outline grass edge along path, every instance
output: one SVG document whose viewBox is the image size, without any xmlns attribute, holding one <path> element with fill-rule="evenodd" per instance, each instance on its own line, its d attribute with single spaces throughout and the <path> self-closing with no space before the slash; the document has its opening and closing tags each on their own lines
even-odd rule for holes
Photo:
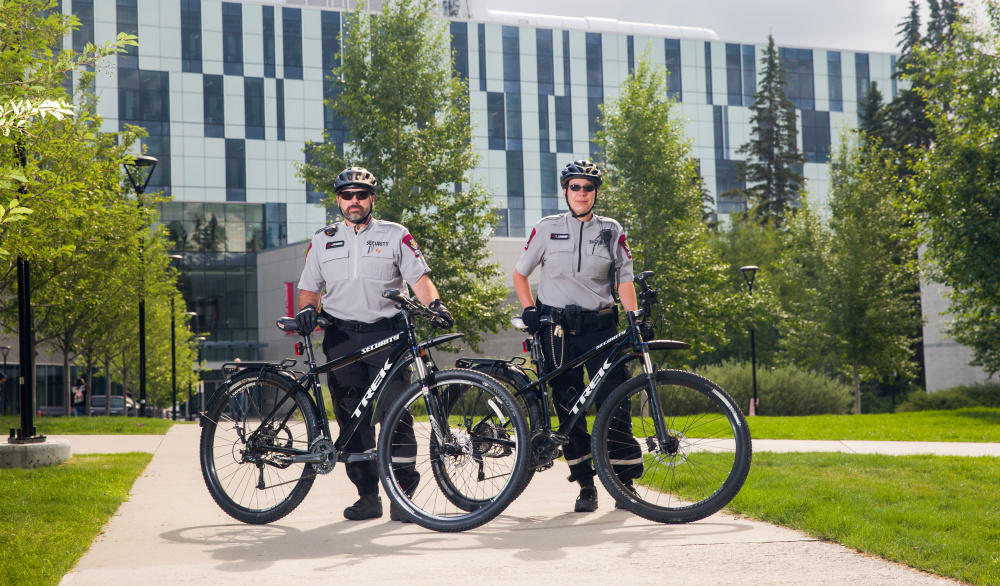
<svg viewBox="0 0 1000 586">
<path fill-rule="evenodd" d="M 43 435 L 132 435 L 163 435 L 175 424 L 184 424 L 165 419 L 112 416 L 91 416 L 69 417 L 36 416 L 32 420 L 37 433 Z M 0 430 L 6 435 L 9 429 L 21 427 L 19 416 L 0 416 Z"/>
<path fill-rule="evenodd" d="M 848 415 L 776 416 L 756 416 L 747 418 L 752 439 L 843 440 L 886 441 L 990 442 L 1000 442 L 1000 408 L 971 407 L 952 410 L 903 412 L 895 413 Z"/>
<path fill-rule="evenodd" d="M 796 529 L 816 537 L 932 573 L 974 584 L 1000 584 L 1000 554 L 995 546 L 1000 540 L 1000 491 L 995 490 L 1000 473 L 1000 458 L 984 457 L 851 455 L 835 453 L 755 453 L 749 477 L 737 497 L 727 506 L 728 510 L 751 518 Z"/>
<path fill-rule="evenodd" d="M 153 458 L 153 454 L 132 452 L 123 454 L 76 455 L 59 466 L 29 469 L 0 469 L 0 584 L 58 584 L 66 573 L 71 570 L 128 495 L 135 481 Z"/>
</svg>

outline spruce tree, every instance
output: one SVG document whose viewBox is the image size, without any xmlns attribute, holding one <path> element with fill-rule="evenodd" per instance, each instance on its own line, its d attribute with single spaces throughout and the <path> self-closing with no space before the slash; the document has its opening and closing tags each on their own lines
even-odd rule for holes
<svg viewBox="0 0 1000 586">
<path fill-rule="evenodd" d="M 745 197 L 756 220 L 763 224 L 767 223 L 780 227 L 791 207 L 797 205 L 804 180 L 799 170 L 804 158 L 797 148 L 796 114 L 794 105 L 788 98 L 784 90 L 786 79 L 773 38 L 769 35 L 758 87 L 751 110 L 750 141 L 739 148 L 737 153 L 746 157 L 739 167 L 741 177 L 747 186 L 738 193 Z"/>
</svg>

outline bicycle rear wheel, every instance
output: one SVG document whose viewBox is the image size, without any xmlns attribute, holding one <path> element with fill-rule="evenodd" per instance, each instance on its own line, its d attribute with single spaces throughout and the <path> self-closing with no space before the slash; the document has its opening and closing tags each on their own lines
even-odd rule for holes
<svg viewBox="0 0 1000 586">
<path fill-rule="evenodd" d="M 446 532 L 461 531 L 482 525 L 499 515 L 519 493 L 529 464 L 528 431 L 524 416 L 513 397 L 497 382 L 481 373 L 464 370 L 445 370 L 435 373 L 426 397 L 419 383 L 412 385 L 389 407 L 380 429 L 378 454 L 379 474 L 388 497 L 415 522 L 429 529 Z M 445 421 L 431 420 L 427 407 L 431 396 L 436 398 L 446 416 Z"/>
<path fill-rule="evenodd" d="M 710 381 L 693 373 L 676 370 L 662 370 L 655 373 L 654 380 L 660 411 L 653 409 L 645 374 L 635 377 L 616 388 L 602 405 L 595 420 L 592 438 L 595 466 L 603 484 L 619 504 L 641 517 L 662 523 L 685 523 L 701 519 L 713 514 L 729 503 L 743 485 L 751 464 L 751 441 L 746 422 L 737 405 L 725 391 Z M 659 440 L 655 427 L 657 418 L 662 421 L 667 432 L 665 441 Z"/>
<path fill-rule="evenodd" d="M 227 514 L 244 523 L 257 524 L 269 523 L 284 517 L 300 504 L 313 484 L 315 472 L 310 464 L 293 462 L 291 455 L 275 451 L 275 447 L 308 451 L 317 435 L 315 413 L 308 395 L 294 381 L 271 371 L 248 371 L 223 389 L 210 406 L 203 420 L 200 448 L 201 467 L 205 483 L 214 500 Z"/>
</svg>

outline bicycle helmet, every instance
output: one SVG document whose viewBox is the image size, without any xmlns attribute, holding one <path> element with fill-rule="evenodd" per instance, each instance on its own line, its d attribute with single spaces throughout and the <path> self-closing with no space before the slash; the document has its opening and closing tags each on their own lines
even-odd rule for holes
<svg viewBox="0 0 1000 586">
<path fill-rule="evenodd" d="M 341 172 L 335 179 L 334 188 L 337 193 L 347 188 L 355 187 L 365 189 L 372 193 L 376 192 L 377 181 L 373 174 L 363 167 L 351 167 Z"/>
<path fill-rule="evenodd" d="M 599 168 L 592 162 L 585 160 L 577 160 L 566 165 L 561 172 L 560 177 L 560 184 L 564 189 L 572 178 L 583 178 L 591 180 L 597 188 L 603 183 L 602 174 Z"/>
</svg>

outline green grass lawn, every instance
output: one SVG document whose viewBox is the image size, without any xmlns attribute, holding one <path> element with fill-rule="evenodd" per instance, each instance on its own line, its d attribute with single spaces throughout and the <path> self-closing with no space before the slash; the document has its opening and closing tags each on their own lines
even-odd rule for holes
<svg viewBox="0 0 1000 586">
<path fill-rule="evenodd" d="M 1000 584 L 1000 490 L 1000 459 L 989 457 L 893 456 L 828 453 L 801 454 L 756 453 L 746 485 L 726 509 L 749 517 L 801 530 L 811 535 L 910 566 L 974 584 Z"/>
<path fill-rule="evenodd" d="M 757 416 L 747 418 L 752 439 L 864 440 L 971 442 L 1000 442 L 1000 409 L 976 407 L 945 411 L 924 411 L 889 414 L 831 415 L 789 417 L 777 417 Z"/>
<path fill-rule="evenodd" d="M 57 584 L 87 550 L 98 533 L 126 498 L 135 480 L 151 460 L 153 454 L 141 453 L 110 455 L 78 455 L 58 466 L 32 469 L 0 469 L 0 584 Z"/>
<path fill-rule="evenodd" d="M 47 435 L 63 435 L 82 434 L 86 435 L 103 434 L 164 434 L 175 422 L 165 419 L 112 416 L 55 417 L 45 416 L 34 416 L 33 422 L 38 434 Z M 0 416 L 0 431 L 5 436 L 9 434 L 10 428 L 20 428 L 20 421 L 19 416 Z"/>
</svg>

